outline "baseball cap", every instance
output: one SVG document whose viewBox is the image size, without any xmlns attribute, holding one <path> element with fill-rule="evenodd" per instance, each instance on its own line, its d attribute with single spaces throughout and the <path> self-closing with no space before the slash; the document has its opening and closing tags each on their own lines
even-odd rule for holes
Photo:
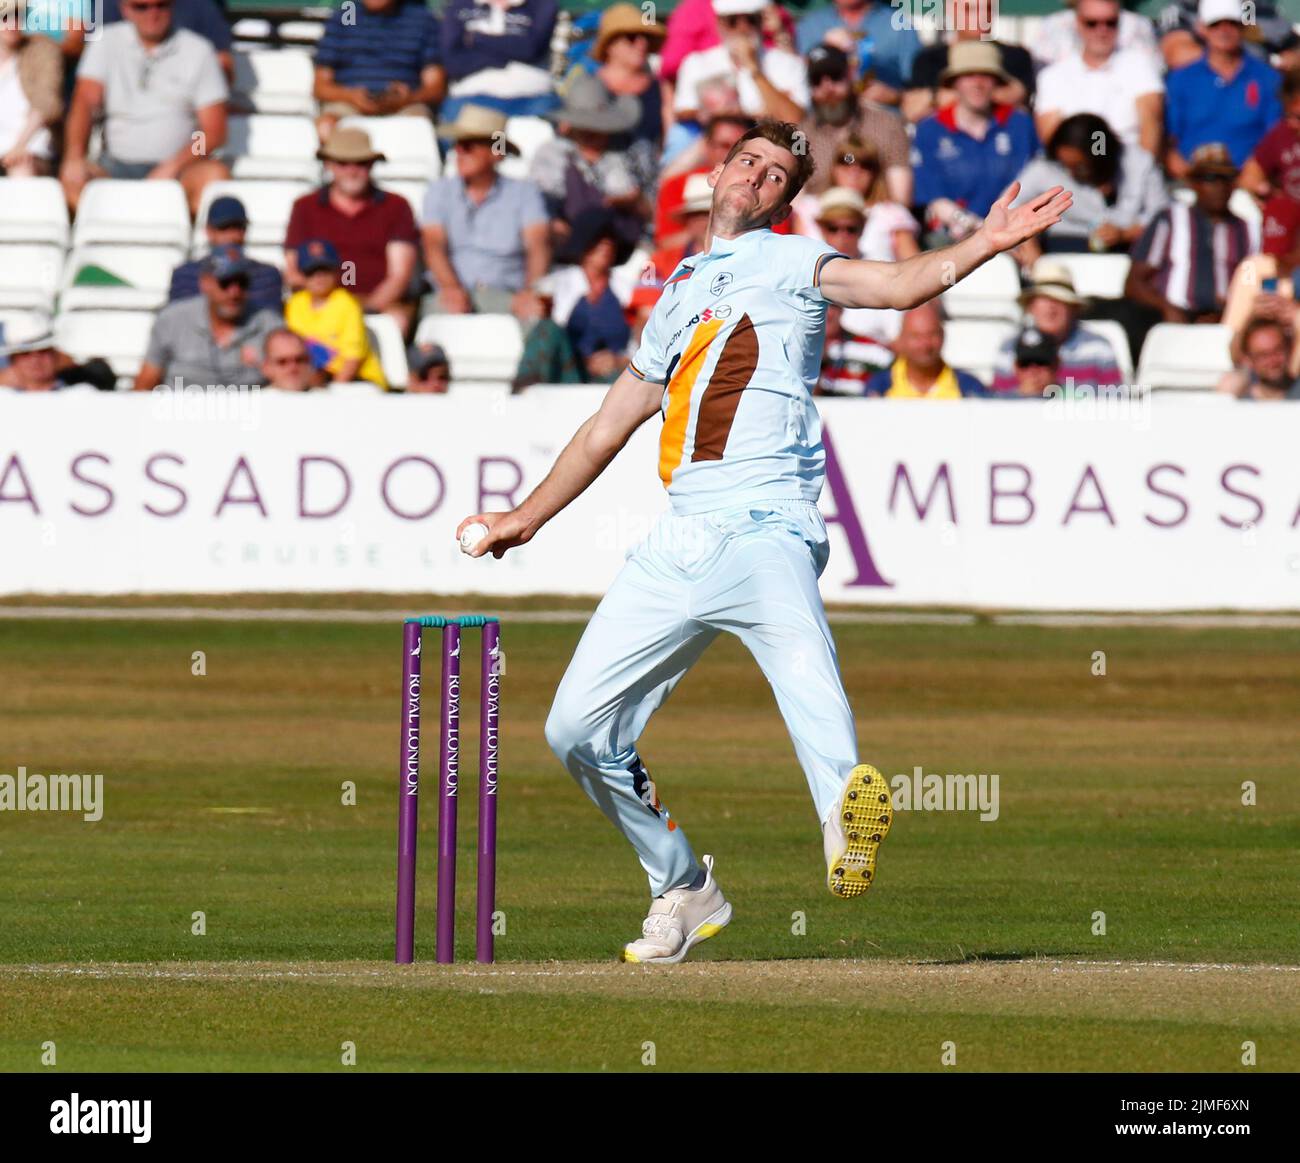
<svg viewBox="0 0 1300 1163">
<path fill-rule="evenodd" d="M 846 53 L 834 45 L 820 44 L 813 47 L 808 53 L 806 59 L 809 84 L 815 85 L 823 78 L 842 80 L 849 76 L 849 59 Z"/>
<path fill-rule="evenodd" d="M 340 260 L 337 250 L 330 241 L 319 239 L 313 239 L 301 244 L 297 249 L 297 265 L 300 272 L 306 274 L 323 270 L 334 270 L 340 268 Z"/>
<path fill-rule="evenodd" d="M 1016 340 L 1014 360 L 1017 366 L 1046 366 L 1055 367 L 1058 361 L 1059 351 L 1059 343 L 1034 326 L 1030 325 L 1021 330 Z"/>
<path fill-rule="evenodd" d="M 1198 8 L 1198 18 L 1201 23 L 1207 26 L 1224 21 L 1230 21 L 1238 24 L 1243 23 L 1243 6 L 1241 0 L 1200 0 Z"/>
<path fill-rule="evenodd" d="M 234 245 L 225 245 L 214 248 L 203 261 L 202 269 L 203 273 L 212 275 L 219 281 L 242 276 L 247 277 L 250 272 L 250 265 L 241 247 Z"/>
<path fill-rule="evenodd" d="M 411 371 L 418 375 L 426 375 L 430 369 L 440 366 L 449 367 L 449 361 L 443 348 L 435 344 L 412 347 L 408 355 L 408 365 Z"/>
<path fill-rule="evenodd" d="M 213 200 L 208 210 L 206 222 L 209 227 L 224 228 L 237 225 L 247 225 L 249 220 L 244 205 L 238 198 L 231 196 L 222 196 Z"/>
</svg>

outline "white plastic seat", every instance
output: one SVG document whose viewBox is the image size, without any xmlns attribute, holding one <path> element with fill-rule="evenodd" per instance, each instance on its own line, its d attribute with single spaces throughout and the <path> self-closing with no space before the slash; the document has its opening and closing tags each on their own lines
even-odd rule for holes
<svg viewBox="0 0 1300 1163">
<path fill-rule="evenodd" d="M 133 180 L 95 179 L 86 184 L 80 197 L 73 233 L 73 246 L 79 246 L 91 243 L 116 243 L 189 246 L 191 231 L 188 204 L 181 183 L 173 180 Z"/>
<path fill-rule="evenodd" d="M 384 375 L 390 388 L 405 388 L 409 378 L 409 371 L 404 340 L 396 320 L 390 314 L 366 314 L 365 324 L 373 347 L 377 352 Z"/>
<path fill-rule="evenodd" d="M 50 244 L 66 248 L 70 231 L 68 211 L 62 188 L 57 179 L 50 177 L 18 178 L 0 177 L 0 241 Z"/>
<path fill-rule="evenodd" d="M 1021 289 L 1018 268 L 1015 262 L 1009 255 L 999 254 L 956 284 L 942 295 L 942 303 L 949 319 L 998 319 L 1014 322 L 1019 319 L 1021 312 L 1017 299 Z"/>
<path fill-rule="evenodd" d="M 316 111 L 316 103 L 312 95 L 314 84 L 314 66 L 310 53 L 301 49 L 256 49 L 234 54 L 235 78 L 235 100 L 238 106 L 259 113 L 313 116 Z"/>
<path fill-rule="evenodd" d="M 1083 319 L 1078 322 L 1084 329 L 1100 335 L 1109 341 L 1114 352 L 1125 382 L 1131 384 L 1134 380 L 1134 366 L 1127 332 L 1118 321 L 1112 320 Z"/>
<path fill-rule="evenodd" d="M 63 273 L 65 252 L 61 246 L 44 243 L 14 243 L 0 242 L 0 308 L 53 314 L 54 303 Z"/>
<path fill-rule="evenodd" d="M 228 151 L 234 159 L 230 169 L 235 180 L 290 180 L 319 184 L 322 166 L 316 157 L 319 143 L 314 122 L 309 117 L 267 114 L 256 114 L 246 117 L 233 117 L 229 119 Z"/>
<path fill-rule="evenodd" d="M 1067 253 L 1052 253 L 1048 256 L 1052 262 L 1063 266 L 1071 272 L 1077 294 L 1091 298 L 1116 299 L 1123 297 L 1124 287 L 1131 265 L 1129 256 L 1121 254 Z"/>
<path fill-rule="evenodd" d="M 384 190 L 405 197 L 418 223 L 421 219 L 425 196 L 430 184 L 428 181 L 400 180 L 387 180 L 375 183 Z"/>
<path fill-rule="evenodd" d="M 457 381 L 466 379 L 508 381 L 514 379 L 523 350 L 523 337 L 518 321 L 510 314 L 468 314 L 464 315 L 430 315 L 421 320 L 415 336 L 416 344 L 437 344 L 443 348 L 448 358 L 451 374 Z"/>
<path fill-rule="evenodd" d="M 89 310 L 109 310 L 154 311 L 166 305 L 172 272 L 184 259 L 184 252 L 179 248 L 91 244 L 74 249 L 65 266 L 59 308 L 61 313 Z M 126 285 L 74 285 L 78 275 L 88 266 L 97 267 L 123 280 Z"/>
<path fill-rule="evenodd" d="M 513 116 L 507 118 L 505 133 L 507 139 L 519 149 L 521 159 L 525 164 L 529 162 L 540 147 L 555 136 L 555 129 L 552 123 L 543 117 L 533 116 Z"/>
<path fill-rule="evenodd" d="M 1149 389 L 1213 390 L 1221 376 L 1232 368 L 1229 347 L 1232 330 L 1223 324 L 1183 324 L 1161 323 L 1152 328 L 1144 342 L 1137 374 L 1138 383 Z"/>
<path fill-rule="evenodd" d="M 395 115 L 386 117 L 348 117 L 341 120 L 339 125 L 360 128 L 366 131 L 375 150 L 385 155 L 385 161 L 376 163 L 373 171 L 376 181 L 395 180 L 428 181 L 441 175 L 442 166 L 432 121 L 420 116 Z"/>
<path fill-rule="evenodd" d="M 324 33 L 325 26 L 323 21 L 313 20 L 292 20 L 281 23 L 278 28 L 278 34 L 282 40 L 310 44 L 320 40 Z"/>
<path fill-rule="evenodd" d="M 111 311 L 78 311 L 56 317 L 54 329 L 57 347 L 79 362 L 97 357 L 106 359 L 120 380 L 132 378 L 138 373 L 146 352 L 154 318 L 153 312 Z"/>
<path fill-rule="evenodd" d="M 227 195 L 237 197 L 243 204 L 250 221 L 245 241 L 248 246 L 282 246 L 294 201 L 314 188 L 309 182 L 275 181 L 250 181 L 231 180 L 209 183 L 204 189 L 195 230 L 197 250 L 203 254 L 208 249 L 204 232 L 209 205 L 218 197 Z"/>
<path fill-rule="evenodd" d="M 991 384 L 999 352 L 1006 341 L 1013 338 L 1018 331 L 1015 325 L 1000 321 L 948 320 L 944 326 L 943 358 L 950 367 L 972 373 L 987 386 Z"/>
</svg>

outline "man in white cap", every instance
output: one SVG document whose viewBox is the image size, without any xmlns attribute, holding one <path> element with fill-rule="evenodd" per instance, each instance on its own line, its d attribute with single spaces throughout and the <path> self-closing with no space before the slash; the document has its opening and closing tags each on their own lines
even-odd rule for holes
<svg viewBox="0 0 1300 1163">
<path fill-rule="evenodd" d="M 761 16 L 768 0 L 711 0 L 722 44 L 686 55 L 679 69 L 673 107 L 679 121 L 706 121 L 713 114 L 738 108 L 748 116 L 798 122 L 810 105 L 806 71 L 803 60 L 795 54 L 778 48 L 764 49 L 761 36 Z"/>
<path fill-rule="evenodd" d="M 1058 187 L 1014 210 L 1015 183 L 990 207 L 981 227 L 962 243 L 891 264 L 851 258 L 821 241 L 772 233 L 815 167 L 795 124 L 766 122 L 749 131 L 709 177 L 713 193 L 707 250 L 682 260 L 651 315 L 636 353 L 538 487 L 515 509 L 467 516 L 454 536 L 478 522 L 489 530 L 470 552 L 497 557 L 531 540 L 547 522 L 589 487 L 645 421 L 661 416 L 658 469 L 672 508 L 631 554 L 584 632 L 545 724 L 548 743 L 569 772 L 629 842 L 647 875 L 652 901 L 639 938 L 623 947 L 625 962 L 674 963 L 729 922 L 732 910 L 713 876 L 713 856 L 698 858 L 679 823 L 667 809 L 636 745 L 651 716 L 722 630 L 741 638 L 771 684 L 811 792 L 822 839 L 828 889 L 841 900 L 859 896 L 874 882 L 878 849 L 893 820 L 888 785 L 876 769 L 858 762 L 856 733 L 817 583 L 830 549 L 817 501 L 825 479 L 826 455 L 814 397 L 829 305 L 911 309 L 997 255 L 1054 225 L 1070 206 L 1070 195 Z M 743 814 L 747 790 L 740 780 L 730 808 Z"/>
<path fill-rule="evenodd" d="M 1063 383 L 1071 378 L 1077 385 L 1089 385 L 1094 388 L 1116 386 L 1122 382 L 1123 375 L 1113 348 L 1105 337 L 1080 325 L 1077 319 L 1087 300 L 1077 294 L 1069 268 L 1045 257 L 1034 264 L 1029 285 L 1018 298 L 1029 320 L 1042 333 L 1058 345 L 1057 372 Z M 996 359 L 992 390 L 994 394 L 1016 392 L 1019 380 L 1016 370 L 1016 340 L 1013 336 L 1005 341 Z"/>
<path fill-rule="evenodd" d="M 1202 145 L 1220 143 L 1227 146 L 1233 163 L 1240 168 L 1271 127 L 1284 116 L 1280 95 L 1281 75 L 1266 62 L 1243 51 L 1245 13 L 1242 0 L 1200 0 L 1197 28 L 1206 44 L 1204 57 L 1170 73 L 1166 79 L 1167 129 L 1166 171 L 1177 180 L 1188 176 L 1192 153 Z"/>
</svg>

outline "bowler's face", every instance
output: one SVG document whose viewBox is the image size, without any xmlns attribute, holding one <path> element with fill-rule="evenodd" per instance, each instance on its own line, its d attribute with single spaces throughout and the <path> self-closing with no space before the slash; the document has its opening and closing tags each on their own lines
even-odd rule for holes
<svg viewBox="0 0 1300 1163">
<path fill-rule="evenodd" d="M 785 208 L 786 193 L 796 169 L 796 160 L 790 151 L 764 139 L 747 140 L 733 159 L 709 176 L 714 188 L 713 209 L 716 221 L 730 223 L 745 229 L 765 224 Z"/>
</svg>

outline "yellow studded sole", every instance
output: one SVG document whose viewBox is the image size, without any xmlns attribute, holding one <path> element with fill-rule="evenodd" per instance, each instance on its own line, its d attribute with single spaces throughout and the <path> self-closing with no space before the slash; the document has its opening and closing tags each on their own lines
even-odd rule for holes
<svg viewBox="0 0 1300 1163">
<path fill-rule="evenodd" d="M 828 866 L 828 887 L 832 894 L 843 899 L 864 895 L 875 881 L 878 848 L 888 835 L 893 819 L 893 807 L 888 785 L 883 776 L 873 767 L 863 764 L 854 768 L 846 784 L 839 807 L 839 825 L 843 832 L 845 846 L 839 857 Z"/>
</svg>

